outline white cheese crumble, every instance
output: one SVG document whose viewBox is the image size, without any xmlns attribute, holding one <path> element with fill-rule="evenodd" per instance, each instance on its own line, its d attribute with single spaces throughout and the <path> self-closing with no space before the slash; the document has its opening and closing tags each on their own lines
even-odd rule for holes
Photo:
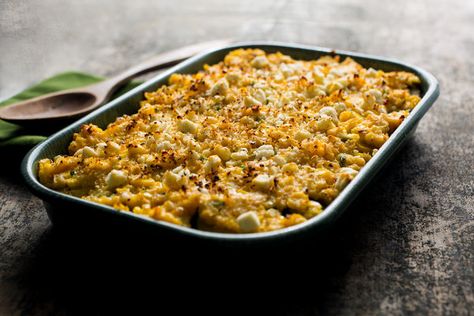
<svg viewBox="0 0 474 316">
<path fill-rule="evenodd" d="M 302 141 L 302 140 L 310 138 L 312 134 L 309 132 L 303 129 L 301 129 L 295 133 L 294 138 L 298 141 Z"/>
<path fill-rule="evenodd" d="M 221 163 L 221 159 L 219 156 L 215 155 L 211 155 L 206 163 L 204 167 L 207 173 L 213 172 L 217 170 L 217 169 Z"/>
<path fill-rule="evenodd" d="M 111 189 L 121 186 L 127 183 L 128 181 L 128 177 L 125 171 L 117 170 L 114 169 L 108 173 L 105 180 L 108 187 Z"/>
<path fill-rule="evenodd" d="M 251 61 L 251 65 L 256 68 L 262 68 L 269 64 L 269 62 L 266 56 L 257 56 Z"/>
<path fill-rule="evenodd" d="M 231 154 L 231 159 L 234 160 L 245 160 L 249 158 L 248 151 L 246 148 L 241 148 L 240 150 Z"/>
<path fill-rule="evenodd" d="M 252 211 L 251 211 L 244 213 L 237 217 L 237 222 L 239 226 L 241 232 L 246 233 L 256 232 L 258 229 L 260 225 L 260 221 L 256 212 Z"/>
<path fill-rule="evenodd" d="M 338 116 L 337 111 L 332 107 L 326 106 L 322 108 L 321 108 L 319 112 L 321 114 L 329 116 L 335 122 L 337 122 L 338 118 Z"/>
<path fill-rule="evenodd" d="M 255 158 L 258 160 L 265 157 L 266 159 L 275 155 L 275 152 L 272 145 L 263 145 L 261 146 L 255 150 Z"/>
<path fill-rule="evenodd" d="M 269 176 L 266 174 L 260 174 L 252 180 L 253 185 L 259 190 L 262 191 L 268 191 L 271 187 L 273 183 L 273 178 Z"/>
<path fill-rule="evenodd" d="M 94 149 L 88 146 L 84 146 L 86 147 L 82 148 L 81 152 L 83 156 L 83 157 L 87 158 L 88 157 L 97 157 L 98 155 L 97 151 Z"/>
<path fill-rule="evenodd" d="M 358 174 L 358 171 L 348 167 L 340 168 L 337 172 L 337 179 L 334 187 L 340 191 L 345 188 L 350 181 Z"/>
<path fill-rule="evenodd" d="M 246 96 L 244 100 L 245 105 L 249 107 L 256 105 L 261 105 L 261 102 L 260 102 L 256 99 L 255 98 L 250 96 Z"/>
<path fill-rule="evenodd" d="M 183 119 L 185 120 L 180 120 L 178 123 L 178 130 L 184 133 L 187 133 L 196 134 L 196 133 L 198 129 L 198 124 L 195 123 L 187 119 Z"/>
<path fill-rule="evenodd" d="M 210 94 L 213 95 L 226 95 L 229 88 L 229 84 L 227 80 L 225 78 L 221 78 L 211 89 Z"/>
</svg>

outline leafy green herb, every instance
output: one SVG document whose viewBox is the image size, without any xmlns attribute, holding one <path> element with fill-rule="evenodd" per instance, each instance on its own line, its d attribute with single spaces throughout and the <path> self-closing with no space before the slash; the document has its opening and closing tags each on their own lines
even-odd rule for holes
<svg viewBox="0 0 474 316">
<path fill-rule="evenodd" d="M 225 206 L 225 202 L 223 201 L 217 200 L 213 200 L 215 201 L 211 201 L 210 204 L 211 205 L 216 208 L 220 208 L 224 206 Z"/>
<path fill-rule="evenodd" d="M 338 157 L 338 159 L 340 163 L 340 164 L 343 168 L 346 164 L 346 160 L 347 158 L 345 154 L 340 154 Z"/>
</svg>

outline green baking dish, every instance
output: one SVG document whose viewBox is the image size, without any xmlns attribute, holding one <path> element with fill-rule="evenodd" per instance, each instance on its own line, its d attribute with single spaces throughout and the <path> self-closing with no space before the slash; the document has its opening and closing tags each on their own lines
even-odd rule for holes
<svg viewBox="0 0 474 316">
<path fill-rule="evenodd" d="M 53 223 L 67 227 L 78 227 L 82 229 L 92 227 L 100 227 L 104 229 L 114 227 L 127 230 L 145 231 L 164 238 L 230 246 L 262 245 L 272 243 L 281 243 L 294 240 L 325 231 L 340 217 L 354 199 L 403 144 L 414 131 L 419 121 L 439 96 L 439 85 L 435 77 L 423 69 L 390 59 L 363 54 L 302 45 L 270 42 L 250 42 L 248 43 L 238 43 L 203 53 L 187 60 L 166 71 L 100 108 L 53 135 L 30 151 L 22 162 L 22 173 L 30 190 L 43 200 L 49 217 Z M 421 101 L 377 153 L 334 201 L 319 215 L 301 224 L 276 231 L 250 234 L 228 234 L 202 231 L 142 217 L 129 212 L 119 212 L 108 206 L 87 201 L 52 190 L 41 184 L 37 178 L 37 164 L 40 159 L 66 153 L 67 146 L 74 132 L 78 130 L 82 124 L 91 122 L 99 126 L 104 127 L 118 116 L 136 112 L 144 92 L 156 90 L 160 86 L 165 84 L 172 73 L 192 73 L 201 69 L 203 65 L 219 62 L 230 51 L 237 48 L 260 48 L 268 52 L 279 51 L 298 59 L 314 59 L 326 54 L 336 54 L 342 57 L 351 57 L 364 66 L 387 71 L 404 70 L 417 74 L 421 80 Z"/>
</svg>

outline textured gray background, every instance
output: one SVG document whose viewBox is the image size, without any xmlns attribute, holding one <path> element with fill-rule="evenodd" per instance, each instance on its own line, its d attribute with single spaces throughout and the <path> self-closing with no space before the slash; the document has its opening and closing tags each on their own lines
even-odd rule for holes
<svg viewBox="0 0 474 316">
<path fill-rule="evenodd" d="M 229 37 L 244 40 L 260 39 L 296 42 L 394 57 L 425 68 L 440 79 L 441 97 L 420 124 L 416 135 L 348 213 L 346 218 L 325 247 L 307 248 L 312 255 L 291 258 L 291 264 L 276 262 L 278 279 L 297 281 L 276 283 L 274 295 L 266 295 L 260 306 L 281 314 L 396 314 L 468 315 L 473 312 L 474 186 L 474 114 L 474 1 L 387 1 L 368 0 L 286 1 L 211 1 L 117 1 L 1 0 L 0 5 L 0 98 L 5 98 L 50 75 L 69 69 L 80 70 L 102 75 L 110 75 L 160 51 L 210 39 Z M 130 276 L 141 270 L 140 276 L 159 274 L 156 263 L 147 261 L 132 251 L 108 250 L 110 239 L 72 240 L 52 229 L 41 202 L 27 191 L 16 172 L 6 172 L 2 165 L 0 180 L 0 315 L 19 314 L 103 314 L 129 300 L 132 307 L 144 305 L 139 295 L 145 285 Z M 221 277 L 204 280 L 223 290 L 222 278 L 229 277 L 231 286 L 241 283 L 257 288 L 268 280 L 268 276 L 250 280 L 232 280 L 232 270 Z M 182 290 L 173 289 L 171 296 L 206 300 L 197 293 L 187 291 L 188 283 Z M 245 305 L 247 292 L 243 291 L 229 302 L 225 314 L 237 306 Z M 169 293 L 156 298 L 156 309 L 160 310 L 170 298 Z M 121 266 L 124 256 L 128 258 L 127 266 L 110 273 L 110 265 Z M 195 310 L 211 310 L 210 303 L 196 303 Z M 318 269 L 323 270 L 324 277 L 312 277 Z M 116 299 L 100 297 L 116 292 Z M 122 278 L 128 279 L 127 286 L 119 286 Z M 193 282 L 193 278 L 183 278 L 179 282 Z M 164 286 L 156 279 L 155 290 Z M 133 253 L 143 260 L 130 259 Z M 320 268 L 314 261 L 327 263 Z M 248 266 L 255 264 L 248 257 Z"/>
</svg>

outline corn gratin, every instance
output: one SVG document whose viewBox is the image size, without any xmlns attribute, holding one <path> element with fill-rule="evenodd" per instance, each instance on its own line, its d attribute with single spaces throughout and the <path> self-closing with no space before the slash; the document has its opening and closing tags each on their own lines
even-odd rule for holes
<svg viewBox="0 0 474 316">
<path fill-rule="evenodd" d="M 406 72 L 387 72 L 364 68 L 352 59 L 327 56 L 308 61 L 296 60 L 280 53 L 269 54 L 257 49 L 239 49 L 231 52 L 218 64 L 204 66 L 203 70 L 195 74 L 172 74 L 168 84 L 146 94 L 136 114 L 121 116 L 104 129 L 92 124 L 83 125 L 69 145 L 69 154 L 41 160 L 39 164 L 39 179 L 45 185 L 58 191 L 110 206 L 120 211 L 132 212 L 158 220 L 204 230 L 233 233 L 265 232 L 301 223 L 321 213 L 368 162 L 421 99 L 415 92 L 420 81 L 416 75 Z"/>
</svg>

